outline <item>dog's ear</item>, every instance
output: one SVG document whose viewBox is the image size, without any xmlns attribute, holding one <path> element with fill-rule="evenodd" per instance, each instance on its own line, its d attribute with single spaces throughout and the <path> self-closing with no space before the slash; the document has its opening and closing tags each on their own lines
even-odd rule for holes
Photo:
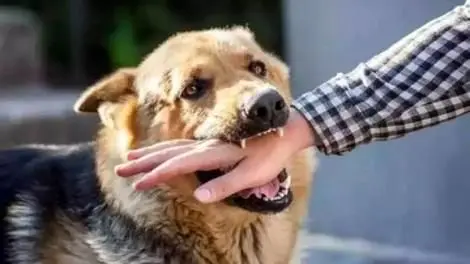
<svg viewBox="0 0 470 264">
<path fill-rule="evenodd" d="M 132 68 L 123 68 L 102 79 L 95 84 L 85 90 L 77 100 L 74 106 L 74 111 L 78 113 L 98 113 L 103 124 L 107 126 L 114 127 L 115 125 L 115 114 L 121 109 L 123 101 L 124 101 L 130 97 L 136 97 L 136 92 L 134 84 L 136 69 Z"/>
</svg>

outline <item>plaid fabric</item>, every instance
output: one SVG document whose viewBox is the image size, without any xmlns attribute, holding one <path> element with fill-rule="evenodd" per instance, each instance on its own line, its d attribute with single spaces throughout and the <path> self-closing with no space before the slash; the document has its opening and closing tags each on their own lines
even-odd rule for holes
<svg viewBox="0 0 470 264">
<path fill-rule="evenodd" d="M 353 149 L 361 144 L 379 140 L 387 140 L 404 136 L 408 133 L 449 120 L 470 111 L 470 0 L 466 3 L 424 25 L 367 62 L 359 64 L 355 69 L 346 74 L 340 74 L 296 99 L 291 105 L 307 118 L 316 133 L 318 149 L 325 154 L 340 154 Z"/>
</svg>

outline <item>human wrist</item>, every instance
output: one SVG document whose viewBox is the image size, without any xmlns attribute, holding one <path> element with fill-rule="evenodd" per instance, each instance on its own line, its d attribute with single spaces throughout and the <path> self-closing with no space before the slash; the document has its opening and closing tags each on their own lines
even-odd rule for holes
<svg viewBox="0 0 470 264">
<path fill-rule="evenodd" d="M 315 132 L 305 117 L 295 109 L 292 109 L 289 118 L 285 127 L 286 142 L 292 147 L 296 150 L 301 150 L 315 145 Z"/>
</svg>

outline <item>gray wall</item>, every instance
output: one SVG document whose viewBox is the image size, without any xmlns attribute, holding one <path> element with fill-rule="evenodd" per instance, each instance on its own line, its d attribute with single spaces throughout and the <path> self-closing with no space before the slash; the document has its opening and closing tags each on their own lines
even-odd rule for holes
<svg viewBox="0 0 470 264">
<path fill-rule="evenodd" d="M 309 227 L 311 231 L 345 237 L 360 237 L 377 242 L 465 256 L 470 256 L 470 204 L 470 174 L 470 115 L 427 130 L 417 132 L 401 139 L 363 146 L 342 157 L 332 156 L 320 156 L 320 163 L 310 207 Z M 340 72 L 347 72 L 359 63 L 388 47 L 406 34 L 430 20 L 450 10 L 457 5 L 462 4 L 463 0 L 285 0 L 288 61 L 292 70 L 293 86 L 297 95 L 312 88 Z"/>
</svg>

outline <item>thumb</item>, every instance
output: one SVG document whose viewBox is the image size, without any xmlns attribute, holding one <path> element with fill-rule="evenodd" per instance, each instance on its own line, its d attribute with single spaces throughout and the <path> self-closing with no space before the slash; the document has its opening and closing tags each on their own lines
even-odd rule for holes
<svg viewBox="0 0 470 264">
<path fill-rule="evenodd" d="M 222 176 L 208 182 L 202 185 L 195 191 L 194 195 L 200 202 L 209 203 L 220 201 L 236 193 L 245 189 L 255 187 L 267 183 L 276 177 L 278 173 L 274 172 L 271 168 L 270 170 L 260 168 L 260 166 L 254 166 L 248 161 L 246 160 L 241 162 L 238 166 L 228 173 Z"/>
</svg>

